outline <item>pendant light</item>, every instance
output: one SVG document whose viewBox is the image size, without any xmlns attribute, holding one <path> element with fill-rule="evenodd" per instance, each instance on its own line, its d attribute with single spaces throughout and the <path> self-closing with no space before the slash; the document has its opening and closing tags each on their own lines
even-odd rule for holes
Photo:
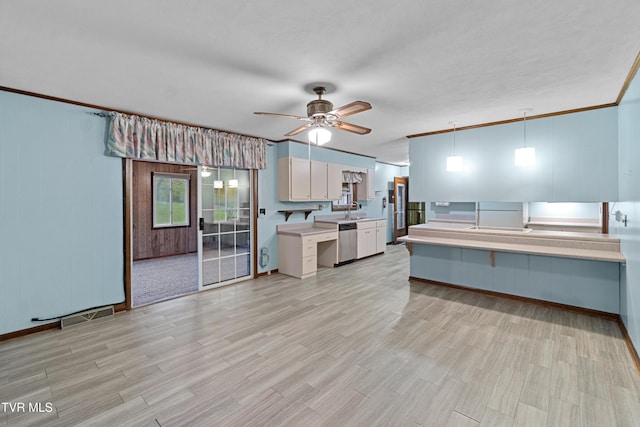
<svg viewBox="0 0 640 427">
<path fill-rule="evenodd" d="M 308 133 L 309 142 L 318 145 L 323 145 L 331 140 L 331 136 L 332 136 L 330 131 L 324 127 L 320 126 L 314 126 Z"/>
<path fill-rule="evenodd" d="M 523 110 L 523 147 L 515 149 L 515 165 L 521 167 L 534 166 L 536 162 L 535 147 L 527 147 L 526 120 L 526 116 L 528 112 L 532 111 L 531 107 Z"/>
<path fill-rule="evenodd" d="M 456 156 L 455 151 L 455 147 L 456 137 L 455 135 L 457 122 L 453 121 L 448 123 L 453 126 L 453 148 L 452 155 L 447 157 L 446 166 L 446 170 L 449 172 L 461 172 L 463 169 L 463 158 L 460 156 Z"/>
</svg>

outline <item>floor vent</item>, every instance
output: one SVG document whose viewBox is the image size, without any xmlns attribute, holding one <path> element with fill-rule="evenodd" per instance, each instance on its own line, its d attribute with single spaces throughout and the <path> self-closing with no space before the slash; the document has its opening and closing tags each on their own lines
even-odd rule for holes
<svg viewBox="0 0 640 427">
<path fill-rule="evenodd" d="M 102 318 L 108 316 L 112 316 L 114 312 L 113 306 L 108 306 L 85 311 L 64 317 L 61 320 L 61 327 L 63 328 L 71 326 L 77 324 L 82 323 L 96 319 Z"/>
</svg>

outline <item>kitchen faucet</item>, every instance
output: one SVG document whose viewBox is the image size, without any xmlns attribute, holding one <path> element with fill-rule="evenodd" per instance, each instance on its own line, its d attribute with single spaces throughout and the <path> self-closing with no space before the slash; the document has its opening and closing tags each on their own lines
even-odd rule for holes
<svg viewBox="0 0 640 427">
<path fill-rule="evenodd" d="M 355 202 L 351 202 L 353 203 L 349 203 L 347 207 L 347 212 L 345 214 L 345 219 L 351 219 L 351 208 L 354 207 Z"/>
</svg>

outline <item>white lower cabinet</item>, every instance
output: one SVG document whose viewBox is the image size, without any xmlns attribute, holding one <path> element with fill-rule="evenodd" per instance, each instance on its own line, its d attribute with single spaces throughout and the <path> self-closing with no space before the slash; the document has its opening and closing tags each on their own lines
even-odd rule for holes
<svg viewBox="0 0 640 427">
<path fill-rule="evenodd" d="M 363 258 L 375 254 L 377 249 L 376 221 L 359 221 L 357 224 L 357 259 Z"/>
<path fill-rule="evenodd" d="M 376 253 L 382 253 L 386 251 L 387 235 L 386 237 L 387 232 L 386 225 L 386 220 L 377 220 L 376 223 Z"/>
<path fill-rule="evenodd" d="M 303 234 L 292 234 L 278 233 L 278 272 L 300 278 L 304 278 L 312 276 L 316 274 L 318 265 L 329 267 L 333 267 L 338 261 L 338 248 L 337 244 L 338 230 L 319 233 Z"/>
</svg>

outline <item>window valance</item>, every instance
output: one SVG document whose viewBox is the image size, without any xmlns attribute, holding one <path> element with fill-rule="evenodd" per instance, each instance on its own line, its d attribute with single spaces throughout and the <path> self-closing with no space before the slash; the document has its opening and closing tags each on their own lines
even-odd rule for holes
<svg viewBox="0 0 640 427">
<path fill-rule="evenodd" d="M 110 119 L 106 155 L 136 159 L 195 165 L 201 164 L 205 166 L 249 169 L 266 169 L 266 139 L 251 137 L 209 129 L 178 124 L 134 115 L 127 115 L 115 112 L 111 112 L 106 114 Z"/>
<path fill-rule="evenodd" d="M 345 183 L 361 183 L 363 180 L 362 174 L 357 172 L 345 171 L 343 171 L 343 177 L 342 182 Z"/>
</svg>

